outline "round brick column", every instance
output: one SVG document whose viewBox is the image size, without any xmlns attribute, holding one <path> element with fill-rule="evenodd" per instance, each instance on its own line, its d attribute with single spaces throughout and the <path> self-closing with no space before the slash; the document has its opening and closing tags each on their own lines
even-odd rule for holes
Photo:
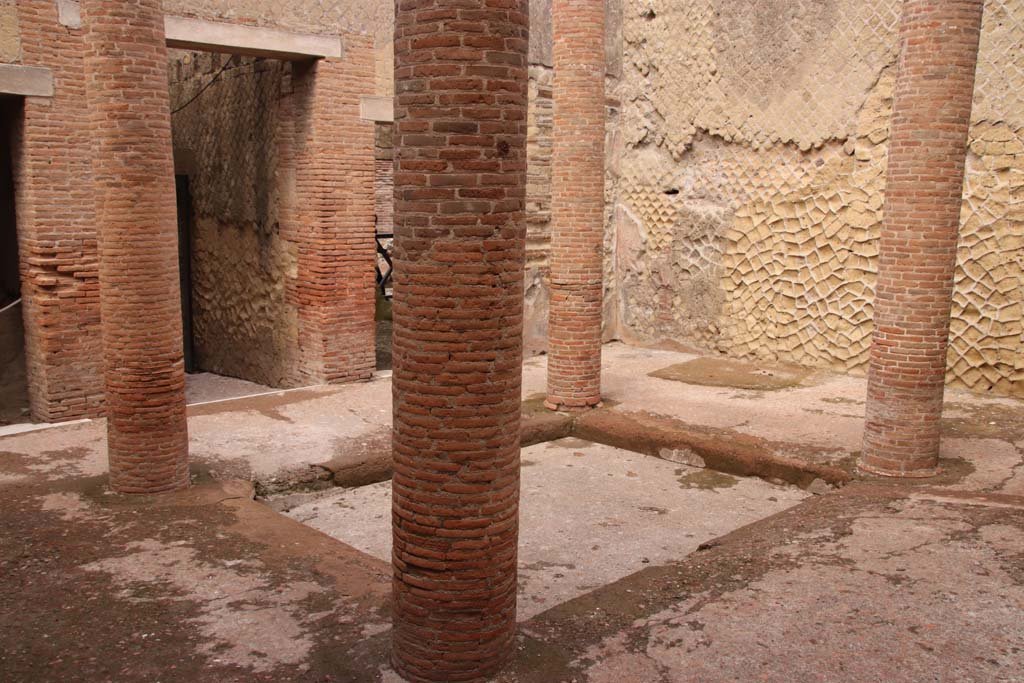
<svg viewBox="0 0 1024 683">
<path fill-rule="evenodd" d="M 605 93 L 605 0 L 552 0 L 554 83 L 553 81 L 552 230 L 550 255 L 550 293 L 547 392 L 546 405 L 552 409 L 579 409 L 597 405 L 600 401 L 603 294 Z"/>
<path fill-rule="evenodd" d="M 937 470 L 947 348 L 967 142 L 974 85 L 983 0 L 905 0 L 900 28 L 900 51 L 890 141 L 884 217 L 874 311 L 874 331 L 869 372 L 864 445 L 860 468 L 873 473 L 904 477 L 933 475 Z"/>
<path fill-rule="evenodd" d="M 527 0 L 398 0 L 395 45 L 395 255 L 393 357 L 393 537 L 394 597 L 393 663 L 400 675 L 415 681 L 476 681 L 496 673 L 512 652 L 515 629 L 524 264 L 528 15 Z"/>
<path fill-rule="evenodd" d="M 160 0 L 82 0 L 82 11 L 86 29 L 84 70 L 93 141 L 93 166 L 99 248 L 99 281 L 111 486 L 123 493 L 153 493 L 186 487 L 189 483 L 184 388 L 183 344 L 180 302 L 175 194 L 163 15 Z"/>
</svg>

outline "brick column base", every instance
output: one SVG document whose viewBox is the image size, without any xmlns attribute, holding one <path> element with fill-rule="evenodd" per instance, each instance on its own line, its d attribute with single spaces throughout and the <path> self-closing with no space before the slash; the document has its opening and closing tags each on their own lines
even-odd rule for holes
<svg viewBox="0 0 1024 683">
<path fill-rule="evenodd" d="M 519 458 L 524 280 L 528 0 L 399 0 L 395 44 L 396 117 L 395 204 L 393 503 L 394 628 L 392 661 L 399 674 L 413 681 L 476 681 L 495 674 L 513 652 L 516 618 Z"/>
<path fill-rule="evenodd" d="M 154 493 L 188 486 L 188 441 L 185 410 L 182 322 L 180 304 L 175 194 L 163 12 L 159 0 L 82 0 L 86 36 L 85 74 L 93 137 L 93 164 L 100 260 L 99 269 L 101 324 L 104 349 L 106 400 L 111 486 L 125 493 Z"/>
<path fill-rule="evenodd" d="M 864 443 L 860 467 L 871 473 L 901 477 L 926 477 L 937 473 L 947 348 L 967 142 L 984 0 L 905 0 L 900 29 L 900 55 L 894 103 L 885 202 L 874 313 L 874 331 L 869 370 Z"/>
<path fill-rule="evenodd" d="M 582 409 L 600 404 L 603 295 L 605 90 L 604 0 L 556 0 L 552 3 L 554 80 L 553 89 L 552 218 L 547 396 L 545 405 L 552 409 Z"/>
</svg>

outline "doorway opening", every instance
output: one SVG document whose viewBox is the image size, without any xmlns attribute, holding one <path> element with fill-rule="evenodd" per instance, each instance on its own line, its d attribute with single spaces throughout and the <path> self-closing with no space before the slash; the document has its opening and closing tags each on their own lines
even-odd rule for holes
<svg viewBox="0 0 1024 683">
<path fill-rule="evenodd" d="M 285 61 L 171 49 L 170 96 L 178 224 L 179 268 L 187 399 L 190 404 L 244 397 L 290 386 L 286 286 L 289 257 L 280 234 L 277 169 L 279 112 L 288 72 Z"/>
<path fill-rule="evenodd" d="M 394 232 L 393 159 L 393 123 L 377 122 L 375 126 L 375 175 L 374 180 L 375 202 L 376 280 L 375 336 L 376 368 L 379 372 L 392 369 L 392 311 L 391 307 L 392 287 L 392 252 Z"/>
<path fill-rule="evenodd" d="M 19 266 L 19 255 L 16 222 L 12 151 L 15 123 L 21 112 L 21 101 L 13 98 L 0 98 L 0 426 L 30 421 Z"/>
</svg>

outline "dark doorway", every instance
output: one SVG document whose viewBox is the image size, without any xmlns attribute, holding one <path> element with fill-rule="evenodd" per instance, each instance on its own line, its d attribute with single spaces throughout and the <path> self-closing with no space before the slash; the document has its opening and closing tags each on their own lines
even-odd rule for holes
<svg viewBox="0 0 1024 683">
<path fill-rule="evenodd" d="M 29 421 L 29 404 L 26 374 L 23 320 L 20 286 L 19 261 L 15 205 L 15 193 L 11 153 L 15 122 L 21 114 L 21 101 L 17 100 L 0 98 L 0 425 Z"/>
<path fill-rule="evenodd" d="M 192 203 L 189 188 L 189 179 L 187 175 L 175 175 L 176 185 L 180 292 L 183 323 L 183 343 L 185 370 L 188 374 L 196 371 L 195 365 L 193 335 L 191 256 L 192 251 L 191 210 Z"/>
</svg>

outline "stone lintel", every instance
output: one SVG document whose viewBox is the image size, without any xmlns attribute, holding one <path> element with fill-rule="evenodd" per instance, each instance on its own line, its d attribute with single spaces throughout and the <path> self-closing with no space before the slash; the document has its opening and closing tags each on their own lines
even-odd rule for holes
<svg viewBox="0 0 1024 683">
<path fill-rule="evenodd" d="M 54 82 L 51 70 L 43 67 L 27 66 L 12 64 L 0 64 L 0 95 L 52 97 L 54 93 Z"/>
<path fill-rule="evenodd" d="M 179 16 L 165 16 L 165 29 L 167 45 L 174 48 L 291 60 L 303 60 L 325 58 L 339 58 L 343 56 L 343 45 L 340 37 L 297 33 L 276 29 L 218 22 Z"/>
</svg>

